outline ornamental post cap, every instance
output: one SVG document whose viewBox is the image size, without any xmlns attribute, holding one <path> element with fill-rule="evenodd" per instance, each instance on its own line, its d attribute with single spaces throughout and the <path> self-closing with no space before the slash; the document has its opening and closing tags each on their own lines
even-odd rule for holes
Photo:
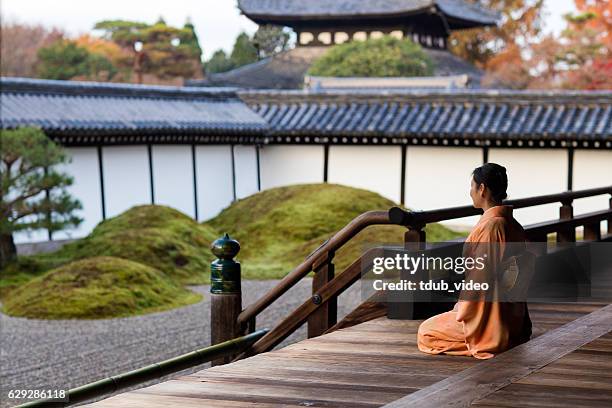
<svg viewBox="0 0 612 408">
<path fill-rule="evenodd" d="M 233 239 L 226 232 L 223 237 L 216 239 L 211 245 L 211 251 L 217 258 L 226 259 L 230 260 L 236 256 L 240 250 L 240 246 L 239 242 Z"/>
</svg>

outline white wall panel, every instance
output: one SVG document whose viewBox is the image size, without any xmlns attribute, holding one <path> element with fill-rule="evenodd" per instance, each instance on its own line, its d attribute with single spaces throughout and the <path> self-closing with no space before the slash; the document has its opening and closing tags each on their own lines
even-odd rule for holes
<svg viewBox="0 0 612 408">
<path fill-rule="evenodd" d="M 236 176 L 236 192 L 237 198 L 242 198 L 258 192 L 258 175 L 256 151 L 256 147 L 247 145 L 235 145 L 234 148 L 235 168 Z"/>
<path fill-rule="evenodd" d="M 482 164 L 483 153 L 481 148 L 413 146 L 407 146 L 406 164 L 405 195 L 406 206 L 414 210 L 431 210 L 456 206 L 471 205 L 472 201 L 469 194 L 472 171 Z M 458 219 L 441 222 L 450 227 L 454 226 L 471 227 L 477 223 L 479 216 Z"/>
<path fill-rule="evenodd" d="M 106 205 L 106 214 L 107 218 L 115 216 L 134 206 L 151 203 L 149 168 L 147 146 L 112 146 L 103 148 L 103 160 L 104 186 Z"/>
<path fill-rule="evenodd" d="M 396 202 L 400 202 L 401 164 L 401 146 L 330 146 L 329 159 L 328 182 L 335 183 L 365 189 L 376 192 L 387 198 Z"/>
<path fill-rule="evenodd" d="M 260 148 L 261 188 L 266 189 L 294 184 L 315 183 L 319 183 L 323 182 L 324 159 L 324 146 L 301 145 L 297 146 L 281 145 L 268 145 Z"/>
<path fill-rule="evenodd" d="M 55 232 L 53 239 L 61 239 L 81 237 L 87 235 L 102 219 L 102 209 L 100 179 L 97 148 L 93 147 L 66 148 L 71 157 L 71 162 L 62 169 L 74 177 L 74 184 L 67 189 L 70 193 L 81 201 L 83 209 L 76 213 L 84 220 L 78 229 L 59 232 Z"/>
<path fill-rule="evenodd" d="M 567 172 L 568 162 L 566 149 L 540 149 L 490 148 L 489 153 L 489 162 L 493 162 L 506 167 L 508 178 L 508 198 L 513 199 L 562 192 L 567 190 Z M 514 216 L 523 226 L 534 223 L 558 218 L 560 204 L 549 204 L 528 208 L 514 210 Z"/>
<path fill-rule="evenodd" d="M 172 207 L 192 217 L 195 216 L 193 173 L 191 146 L 175 145 L 153 145 L 152 150 L 153 172 L 155 203 Z"/>
<path fill-rule="evenodd" d="M 573 177 L 573 190 L 579 190 L 607 186 L 612 185 L 612 151 L 608 150 L 574 150 Z M 609 195 L 603 195 L 601 196 L 593 197 L 575 200 L 573 203 L 574 209 L 574 214 L 578 214 L 601 210 L 605 209 L 609 207 Z M 607 230 L 607 221 L 601 223 L 602 229 Z"/>
<path fill-rule="evenodd" d="M 231 146 L 227 145 L 205 145 L 196 147 L 196 158 L 198 201 L 198 214 L 200 220 L 205 220 L 215 216 L 224 208 L 230 205 L 233 199 L 232 163 L 231 160 Z"/>
</svg>

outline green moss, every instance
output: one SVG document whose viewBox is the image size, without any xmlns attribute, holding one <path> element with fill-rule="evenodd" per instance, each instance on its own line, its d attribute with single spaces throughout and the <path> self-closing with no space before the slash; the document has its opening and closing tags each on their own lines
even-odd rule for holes
<svg viewBox="0 0 612 408">
<path fill-rule="evenodd" d="M 308 254 L 357 216 L 369 210 L 387 210 L 396 204 L 390 200 L 370 191 L 334 184 L 303 184 L 266 190 L 238 201 L 224 210 L 216 217 L 205 223 L 221 233 L 227 232 L 241 243 L 241 250 L 238 257 L 242 264 L 243 277 L 249 279 L 266 279 L 282 277 L 302 262 Z M 373 226 L 367 228 L 336 254 L 335 263 L 339 272 L 360 256 L 366 243 L 402 242 L 405 228 L 397 226 Z M 462 235 L 436 224 L 426 227 L 430 238 L 437 241 L 454 238 Z"/>
<path fill-rule="evenodd" d="M 161 271 L 139 263 L 119 258 L 109 257 L 94 257 L 88 259 L 72 262 L 38 277 L 10 292 L 3 300 L 3 311 L 12 316 L 53 319 L 69 319 L 73 318 L 88 319 L 107 318 L 133 315 L 159 311 L 190 304 L 200 301 L 202 296 L 182 287 Z"/>
<path fill-rule="evenodd" d="M 165 206 L 146 205 L 134 207 L 118 216 L 107 220 L 99 224 L 88 237 L 67 245 L 53 255 L 64 261 L 82 259 L 100 255 L 117 257 L 142 263 L 165 272 L 168 276 L 184 284 L 199 284 L 208 282 L 209 276 L 208 269 L 213 256 L 208 247 L 218 234 L 208 226 L 202 225 L 183 213 Z"/>
</svg>

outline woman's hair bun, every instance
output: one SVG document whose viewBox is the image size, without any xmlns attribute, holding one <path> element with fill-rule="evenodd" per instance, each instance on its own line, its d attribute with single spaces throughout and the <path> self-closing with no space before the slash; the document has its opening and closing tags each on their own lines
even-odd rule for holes
<svg viewBox="0 0 612 408">
<path fill-rule="evenodd" d="M 496 163 L 487 163 L 475 169 L 472 174 L 476 183 L 479 184 L 484 184 L 491 192 L 492 197 L 496 202 L 500 202 L 507 197 L 507 192 L 508 182 L 506 168 Z"/>
</svg>

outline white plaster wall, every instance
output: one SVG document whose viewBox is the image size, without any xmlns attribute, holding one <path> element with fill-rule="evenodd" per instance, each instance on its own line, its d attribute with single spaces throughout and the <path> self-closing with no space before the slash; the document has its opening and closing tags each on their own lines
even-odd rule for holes
<svg viewBox="0 0 612 408">
<path fill-rule="evenodd" d="M 414 210 L 432 210 L 473 204 L 469 194 L 472 171 L 482 164 L 483 153 L 481 148 L 445 147 L 419 146 L 407 146 L 405 190 L 406 194 L 406 206 Z M 472 216 L 459 219 L 445 221 L 441 223 L 450 227 L 458 226 L 462 229 L 468 229 L 477 223 L 479 216 Z"/>
<path fill-rule="evenodd" d="M 341 184 L 353 187 L 366 189 L 377 193 L 398 203 L 400 199 L 401 188 L 401 146 L 329 146 L 328 182 Z"/>
<path fill-rule="evenodd" d="M 574 150 L 573 178 L 573 190 L 579 190 L 607 186 L 612 185 L 612 151 L 608 150 Z M 610 195 L 601 195 L 603 196 L 592 197 L 575 200 L 573 203 L 575 215 L 609 208 L 609 201 Z M 607 231 L 607 221 L 603 221 L 601 225 L 602 229 Z"/>
<path fill-rule="evenodd" d="M 81 201 L 83 209 L 75 213 L 84 219 L 77 230 L 62 231 L 54 233 L 53 239 L 62 239 L 82 237 L 90 233 L 93 229 L 102 219 L 102 208 L 100 182 L 99 167 L 97 151 L 96 147 L 78 147 L 66 149 L 71 158 L 71 162 L 61 170 L 66 172 L 74 177 L 74 184 L 67 189 L 73 196 Z"/>
<path fill-rule="evenodd" d="M 152 150 L 153 172 L 155 203 L 172 207 L 192 217 L 195 217 L 195 210 L 193 176 L 193 172 L 191 146 L 175 145 L 153 145 Z"/>
<path fill-rule="evenodd" d="M 302 146 L 276 145 L 267 145 L 260 148 L 260 156 L 261 186 L 262 190 L 286 185 L 310 183 L 319 183 L 323 182 L 324 155 L 324 147 L 307 145 Z"/>
<path fill-rule="evenodd" d="M 538 148 L 530 149 L 508 148 L 489 148 L 489 162 L 493 162 L 506 167 L 508 178 L 508 199 L 514 199 L 562 192 L 567 190 L 567 173 L 568 163 L 566 149 L 544 149 Z M 524 209 L 515 209 L 514 214 L 515 218 L 524 226 L 530 224 L 558 218 L 560 204 L 548 204 Z"/>
<path fill-rule="evenodd" d="M 196 160 L 197 180 L 198 202 L 198 215 L 200 220 L 205 220 L 215 216 L 224 208 L 231 204 L 233 197 L 232 162 L 231 161 L 231 145 L 204 145 L 196 147 Z"/>
<path fill-rule="evenodd" d="M 134 206 L 151 203 L 149 171 L 148 155 L 146 146 L 112 146 L 103 148 L 103 159 L 104 185 L 106 204 L 106 216 L 109 218 L 119 214 Z"/>
<path fill-rule="evenodd" d="M 257 178 L 258 174 L 256 152 L 256 147 L 247 145 L 235 145 L 234 148 L 235 170 L 236 174 L 236 192 L 237 198 L 242 198 L 258 192 L 258 185 Z"/>
</svg>

